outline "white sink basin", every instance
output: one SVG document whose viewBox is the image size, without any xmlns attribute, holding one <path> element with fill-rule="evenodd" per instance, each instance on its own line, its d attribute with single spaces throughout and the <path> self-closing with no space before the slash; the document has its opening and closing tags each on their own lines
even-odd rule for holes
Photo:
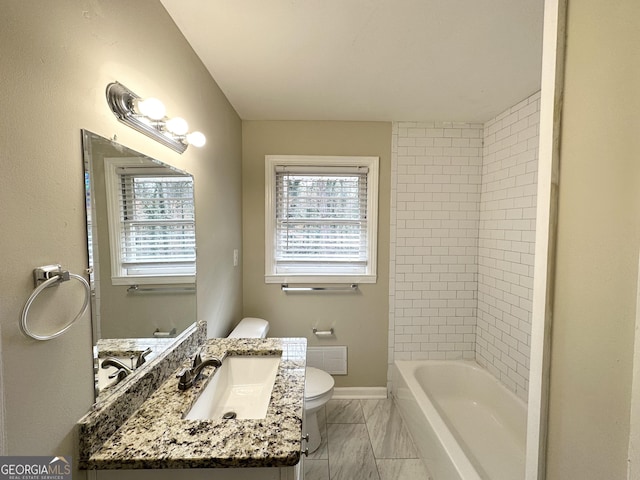
<svg viewBox="0 0 640 480">
<path fill-rule="evenodd" d="M 218 419 L 224 418 L 253 419 L 265 418 L 281 356 L 267 356 L 253 355 L 251 356 L 228 356 L 224 359 L 221 367 L 217 368 L 213 377 L 199 396 L 189 412 L 185 415 L 185 419 L 195 420 Z"/>
</svg>

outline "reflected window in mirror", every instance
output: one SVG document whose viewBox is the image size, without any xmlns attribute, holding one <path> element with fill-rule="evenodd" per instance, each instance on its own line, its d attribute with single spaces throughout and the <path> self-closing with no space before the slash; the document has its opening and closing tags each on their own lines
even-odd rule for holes
<svg viewBox="0 0 640 480">
<path fill-rule="evenodd" d="M 112 270 L 112 281 L 114 285 L 154 283 L 193 283 L 195 279 L 195 227 L 193 181 L 191 176 L 159 166 L 140 165 L 135 159 L 119 158 L 106 158 L 105 163 Z"/>
</svg>

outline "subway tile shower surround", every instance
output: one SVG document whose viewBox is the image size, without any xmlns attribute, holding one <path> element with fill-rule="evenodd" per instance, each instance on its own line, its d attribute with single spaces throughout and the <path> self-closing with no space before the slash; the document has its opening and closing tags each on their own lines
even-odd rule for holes
<svg viewBox="0 0 640 480">
<path fill-rule="evenodd" d="M 393 124 L 392 209 L 391 244 L 391 297 L 390 302 L 394 342 L 391 346 L 397 359 L 473 359 L 475 355 L 475 334 L 477 299 L 477 269 L 479 218 L 482 164 L 482 124 L 401 122 Z"/>
<path fill-rule="evenodd" d="M 397 122 L 393 124 L 390 288 L 389 361 L 391 366 L 394 359 L 475 359 L 526 401 L 528 385 L 536 195 L 538 132 L 540 95 L 536 93 L 483 124 L 444 122 Z"/>
<path fill-rule="evenodd" d="M 478 260 L 478 314 L 476 332 L 476 360 L 525 401 L 528 391 L 535 234 L 540 95 L 537 93 L 485 124 Z"/>
</svg>

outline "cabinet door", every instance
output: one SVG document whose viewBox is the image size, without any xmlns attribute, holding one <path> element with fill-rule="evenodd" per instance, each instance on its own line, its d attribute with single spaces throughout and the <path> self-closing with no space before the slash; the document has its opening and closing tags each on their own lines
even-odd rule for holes
<svg viewBox="0 0 640 480">
<path fill-rule="evenodd" d="M 114 470 L 104 470 L 96 472 L 96 480 L 174 480 L 179 478 L 181 480 L 301 480 L 303 477 L 296 477 L 295 472 L 296 466 L 292 467 L 280 468 L 228 468 L 196 469 L 181 469 L 177 470 L 165 469 Z M 89 480 L 93 478 L 88 475 Z"/>
<path fill-rule="evenodd" d="M 280 468 L 280 480 L 304 480 L 304 455 L 302 455 L 300 462 L 296 465 L 292 467 L 286 467 Z"/>
</svg>

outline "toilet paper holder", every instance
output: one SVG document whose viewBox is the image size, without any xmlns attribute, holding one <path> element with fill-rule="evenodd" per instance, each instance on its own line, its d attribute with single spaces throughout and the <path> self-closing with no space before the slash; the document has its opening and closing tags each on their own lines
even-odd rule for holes
<svg viewBox="0 0 640 480">
<path fill-rule="evenodd" d="M 331 328 L 328 330 L 318 330 L 315 326 L 312 330 L 313 334 L 319 337 L 329 337 L 334 335 L 334 330 L 335 329 Z"/>
</svg>

